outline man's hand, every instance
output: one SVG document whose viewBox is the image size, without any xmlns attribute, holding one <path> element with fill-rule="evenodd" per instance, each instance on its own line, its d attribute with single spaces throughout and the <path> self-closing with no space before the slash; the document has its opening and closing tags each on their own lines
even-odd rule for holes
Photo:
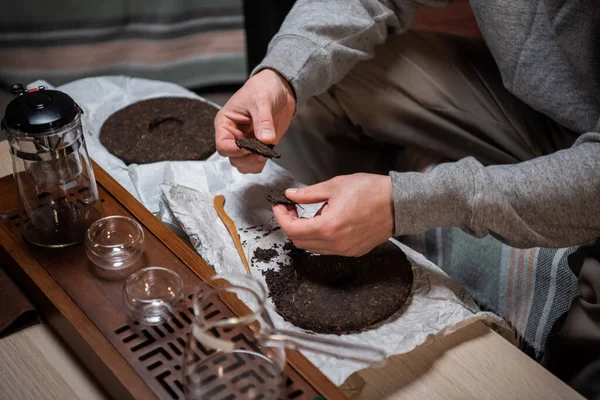
<svg viewBox="0 0 600 400">
<path fill-rule="evenodd" d="M 296 102 L 291 88 L 285 79 L 272 70 L 265 69 L 250 78 L 241 89 L 237 91 L 218 113 L 214 123 L 215 129 L 216 147 L 219 154 L 230 159 L 231 164 L 242 173 L 258 173 L 262 171 L 267 160 L 244 149 L 239 149 L 235 143 L 235 138 L 254 137 L 266 144 L 276 144 L 288 128 L 295 110 Z"/>
<path fill-rule="evenodd" d="M 314 218 L 300 219 L 295 210 L 281 205 L 274 206 L 275 217 L 285 233 L 296 246 L 314 253 L 350 256 L 362 256 L 391 237 L 393 233 L 394 224 L 392 184 L 389 176 L 368 174 L 353 174 L 355 175 L 340 176 L 315 185 L 300 189 L 288 189 L 285 194 L 289 199 L 301 204 L 308 204 L 327 201 Z"/>
</svg>

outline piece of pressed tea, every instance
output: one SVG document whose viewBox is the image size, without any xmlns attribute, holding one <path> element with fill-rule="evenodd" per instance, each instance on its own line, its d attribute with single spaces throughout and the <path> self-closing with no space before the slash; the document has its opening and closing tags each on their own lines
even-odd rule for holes
<svg viewBox="0 0 600 400">
<path fill-rule="evenodd" d="M 235 142 L 239 149 L 245 149 L 255 154 L 257 154 L 266 158 L 279 158 L 282 156 L 274 150 L 274 145 L 269 145 L 265 144 L 254 138 L 236 138 Z"/>
<path fill-rule="evenodd" d="M 280 204 L 288 206 L 293 206 L 298 204 L 286 197 L 285 192 L 285 190 L 269 190 L 266 194 L 265 196 L 269 202 L 273 205 Z"/>
</svg>

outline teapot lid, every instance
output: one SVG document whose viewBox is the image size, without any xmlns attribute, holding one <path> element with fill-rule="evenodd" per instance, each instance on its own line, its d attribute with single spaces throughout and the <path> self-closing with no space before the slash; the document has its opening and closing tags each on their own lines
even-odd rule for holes
<svg viewBox="0 0 600 400">
<path fill-rule="evenodd" d="M 2 124 L 3 129 L 7 128 L 20 131 L 31 135 L 42 134 L 62 127 L 72 122 L 82 110 L 70 96 L 62 92 L 54 90 L 49 90 L 42 86 L 27 90 L 20 84 L 15 84 L 11 86 L 11 92 L 19 95 L 8 104 Z"/>
</svg>

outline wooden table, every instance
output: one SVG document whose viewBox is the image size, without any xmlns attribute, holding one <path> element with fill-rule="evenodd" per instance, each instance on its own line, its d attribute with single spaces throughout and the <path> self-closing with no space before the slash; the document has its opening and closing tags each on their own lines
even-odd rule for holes
<svg viewBox="0 0 600 400">
<path fill-rule="evenodd" d="M 474 323 L 448 336 L 422 346 L 407 354 L 392 357 L 384 368 L 363 370 L 357 375 L 364 380 L 365 385 L 357 399 L 414 399 L 509 399 L 581 399 L 579 395 L 482 323 Z M 68 349 L 46 324 L 42 323 L 19 332 L 0 341 L 0 399 L 80 399 L 84 400 L 107 399 L 106 395 Z M 0 177 L 11 173 L 12 169 L 6 140 L 0 143 Z"/>
</svg>

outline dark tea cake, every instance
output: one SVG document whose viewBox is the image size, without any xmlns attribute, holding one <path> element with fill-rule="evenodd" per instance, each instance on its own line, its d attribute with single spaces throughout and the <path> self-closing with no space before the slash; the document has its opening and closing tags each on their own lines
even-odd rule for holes
<svg viewBox="0 0 600 400">
<path fill-rule="evenodd" d="M 204 160 L 216 151 L 214 133 L 214 119 L 218 111 L 216 107 L 196 99 L 172 97 L 167 97 L 141 101 L 128 106 L 112 114 L 103 124 L 100 133 L 100 140 L 107 150 L 128 164 L 141 164 L 164 161 Z"/>
<path fill-rule="evenodd" d="M 265 196 L 268 201 L 273 205 L 282 204 L 282 205 L 291 206 L 298 204 L 290 199 L 285 195 L 285 189 L 281 190 L 270 190 L 266 192 Z"/>
<path fill-rule="evenodd" d="M 239 149 L 246 149 L 252 153 L 257 154 L 266 158 L 281 158 L 280 154 L 274 150 L 274 146 L 265 144 L 254 138 L 236 138 L 235 142 Z"/>
<path fill-rule="evenodd" d="M 264 272 L 270 295 L 278 313 L 286 320 L 298 327 L 320 333 L 329 333 L 338 334 L 359 332 L 387 319 L 400 310 L 411 294 L 413 279 L 412 267 L 405 254 L 394 243 L 386 242 L 366 255 L 357 258 L 336 256 L 315 255 L 286 244 L 283 249 L 289 249 L 290 261 L 277 270 L 272 269 Z"/>
</svg>

